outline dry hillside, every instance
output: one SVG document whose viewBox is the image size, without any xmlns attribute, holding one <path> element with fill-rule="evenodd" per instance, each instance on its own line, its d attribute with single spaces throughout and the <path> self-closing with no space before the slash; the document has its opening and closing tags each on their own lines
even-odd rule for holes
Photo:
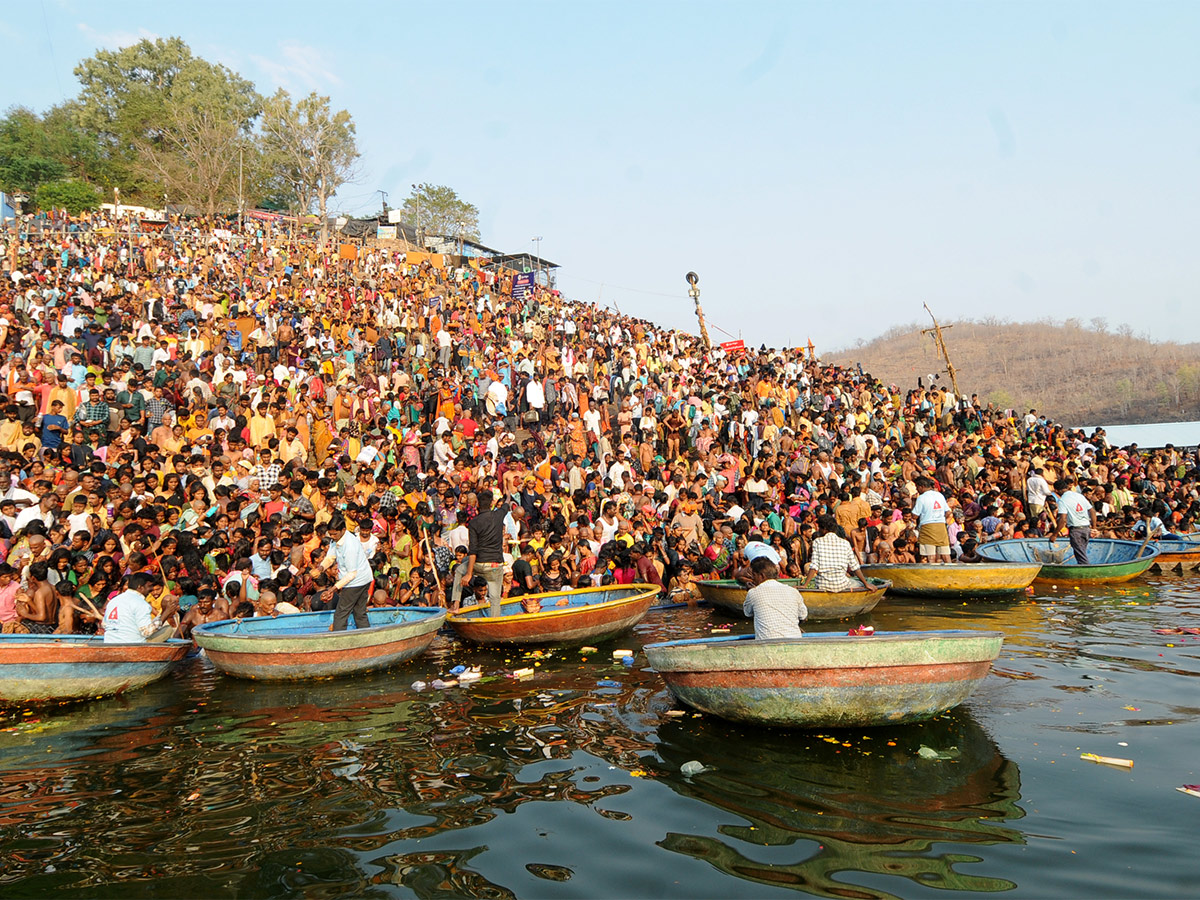
<svg viewBox="0 0 1200 900">
<path fill-rule="evenodd" d="M 1080 321 L 1017 323 L 989 320 L 943 323 L 943 333 L 962 390 L 1003 407 L 1034 408 L 1055 420 L 1074 425 L 1200 420 L 1200 344 L 1155 343 L 1123 324 L 1114 332 L 1099 318 L 1086 327 Z M 917 377 L 943 371 L 931 337 L 920 332 L 925 325 L 914 324 L 893 329 L 873 341 L 823 356 L 824 361 L 842 364 L 861 363 L 864 369 L 882 380 L 906 387 L 915 386 Z"/>
</svg>

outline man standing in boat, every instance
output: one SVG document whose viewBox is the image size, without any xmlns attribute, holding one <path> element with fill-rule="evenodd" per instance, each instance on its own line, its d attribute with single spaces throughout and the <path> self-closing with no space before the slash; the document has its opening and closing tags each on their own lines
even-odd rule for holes
<svg viewBox="0 0 1200 900">
<path fill-rule="evenodd" d="M 933 563 L 948 563 L 951 559 L 950 541 L 946 523 L 948 504 L 946 497 L 936 489 L 933 481 L 922 475 L 915 480 L 915 485 L 920 494 L 913 506 L 913 513 L 917 517 L 919 530 L 918 537 L 919 551 L 923 561 Z"/>
<path fill-rule="evenodd" d="M 330 519 L 327 532 L 332 542 L 324 558 L 318 566 L 314 567 L 314 575 L 327 568 L 336 561 L 338 568 L 338 579 L 333 586 L 326 591 L 324 599 L 329 600 L 336 592 L 337 600 L 331 631 L 346 630 L 349 617 L 353 613 L 356 629 L 369 628 L 368 603 L 374 576 L 366 550 L 358 536 L 348 532 L 344 516 L 337 514 Z"/>
<path fill-rule="evenodd" d="M 490 606 L 489 615 L 495 617 L 501 615 L 501 600 L 504 570 L 503 550 L 504 546 L 506 511 L 503 504 L 498 508 L 492 509 L 494 496 L 492 491 L 486 489 L 478 494 L 479 512 L 468 524 L 468 551 L 466 568 L 454 589 L 452 604 L 457 605 L 461 596 L 462 584 L 469 584 L 477 573 L 487 581 Z"/>
<path fill-rule="evenodd" d="M 1049 543 L 1053 546 L 1058 532 L 1066 527 L 1070 544 L 1076 561 L 1080 565 L 1088 565 L 1088 546 L 1092 527 L 1096 525 L 1096 512 L 1090 501 L 1081 493 L 1076 490 L 1074 481 L 1068 477 L 1056 482 L 1056 489 L 1058 493 L 1057 508 L 1057 530 L 1049 536 Z"/>
</svg>

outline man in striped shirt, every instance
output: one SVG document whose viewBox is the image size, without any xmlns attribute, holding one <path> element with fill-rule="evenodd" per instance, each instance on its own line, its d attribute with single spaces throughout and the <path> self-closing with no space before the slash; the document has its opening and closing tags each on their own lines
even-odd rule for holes
<svg viewBox="0 0 1200 900">
<path fill-rule="evenodd" d="M 807 610 L 800 592 L 778 580 L 778 567 L 767 556 L 759 556 L 750 563 L 749 572 L 750 581 L 754 585 L 747 593 L 742 612 L 754 619 L 755 640 L 789 639 L 802 637 L 799 622 L 807 618 Z"/>
</svg>

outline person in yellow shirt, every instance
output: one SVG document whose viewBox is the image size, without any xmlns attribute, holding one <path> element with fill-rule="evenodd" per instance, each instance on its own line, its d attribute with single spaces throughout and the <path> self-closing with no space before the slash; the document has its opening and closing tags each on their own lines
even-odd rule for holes
<svg viewBox="0 0 1200 900">
<path fill-rule="evenodd" d="M 257 449 L 265 446 L 267 441 L 276 435 L 276 424 L 273 417 L 269 415 L 267 402 L 263 401 L 258 404 L 255 415 L 251 417 L 249 424 L 250 434 L 250 445 Z"/>
</svg>

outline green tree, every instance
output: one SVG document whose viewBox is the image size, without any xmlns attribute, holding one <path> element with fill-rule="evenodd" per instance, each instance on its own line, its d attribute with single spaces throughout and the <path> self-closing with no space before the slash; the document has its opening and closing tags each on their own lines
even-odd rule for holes
<svg viewBox="0 0 1200 900">
<path fill-rule="evenodd" d="M 45 210 L 65 208 L 72 215 L 97 209 L 100 203 L 100 194 L 94 186 L 80 181 L 70 180 L 62 180 L 45 183 L 41 185 L 34 196 L 34 204 L 38 209 Z"/>
<path fill-rule="evenodd" d="M 161 197 L 161 179 L 166 168 L 161 159 L 150 163 L 143 159 L 149 151 L 180 154 L 181 145 L 191 139 L 186 125 L 180 135 L 180 123 L 202 113 L 212 121 L 236 124 L 242 133 L 249 134 L 262 102 L 251 83 L 225 67 L 194 56 L 186 42 L 177 37 L 148 40 L 117 50 L 102 50 L 79 64 L 74 71 L 82 86 L 78 102 L 78 121 L 94 137 L 105 161 L 103 179 L 108 187 L 120 187 L 124 195 L 156 203 Z"/>
<path fill-rule="evenodd" d="M 298 211 L 308 213 L 315 206 L 321 221 L 321 241 L 327 238 L 328 204 L 338 188 L 356 178 L 359 155 L 356 144 L 356 130 L 350 114 L 344 110 L 333 113 L 329 98 L 314 93 L 295 101 L 282 88 L 264 103 L 261 127 L 263 148 L 267 166 L 296 200 Z"/>
<path fill-rule="evenodd" d="M 463 238 L 476 241 L 480 239 L 478 219 L 479 212 L 476 206 L 461 199 L 453 189 L 446 186 L 421 183 L 403 203 L 402 208 L 405 220 L 415 227 L 423 229 L 426 234 Z"/>
<path fill-rule="evenodd" d="M 25 107 L 13 107 L 0 122 L 0 190 L 11 192 L 34 192 L 40 184 L 63 178 L 67 173 L 67 167 L 54 156 L 46 135 L 46 128 L 40 116 Z"/>
</svg>

